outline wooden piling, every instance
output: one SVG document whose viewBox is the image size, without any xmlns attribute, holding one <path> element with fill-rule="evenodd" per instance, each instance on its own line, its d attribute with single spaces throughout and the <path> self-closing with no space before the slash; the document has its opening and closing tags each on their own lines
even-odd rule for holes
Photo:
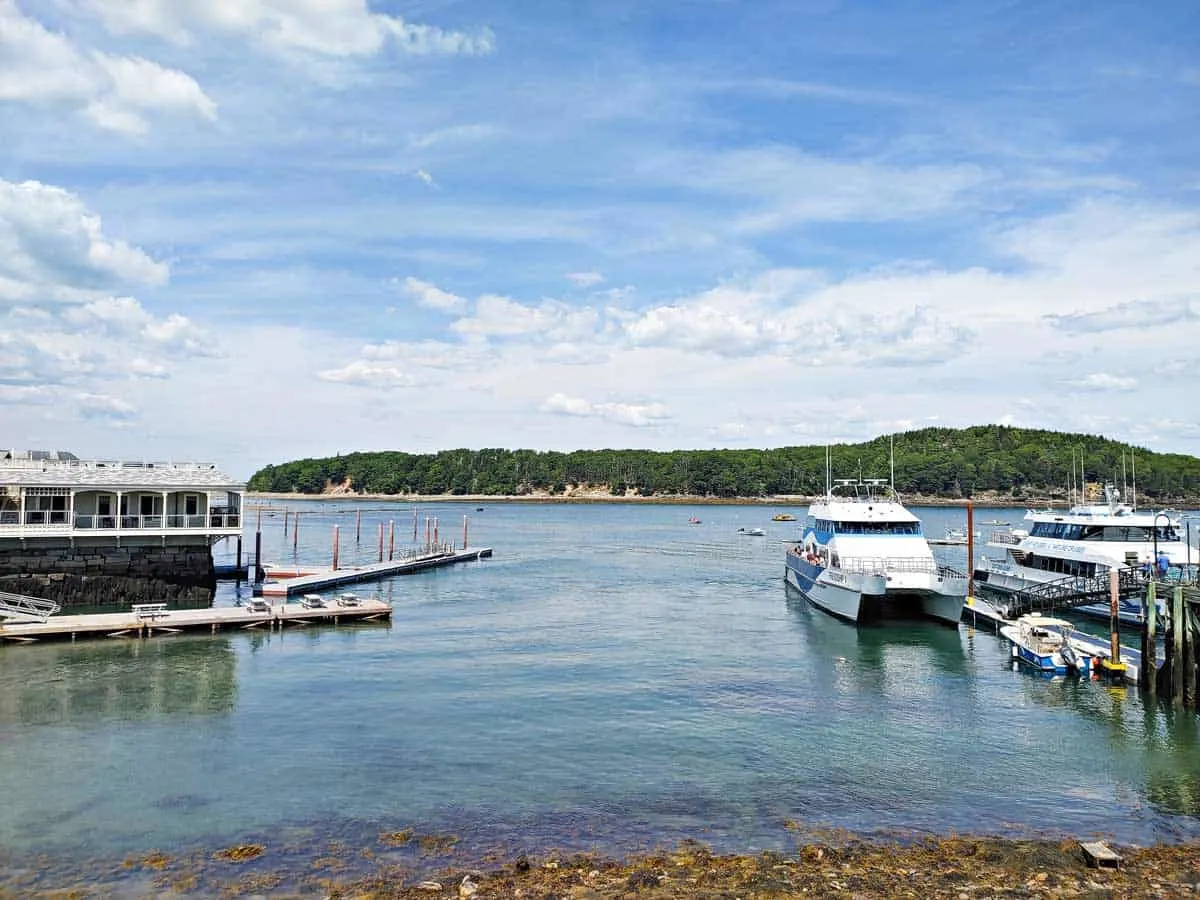
<svg viewBox="0 0 1200 900">
<path fill-rule="evenodd" d="M 285 538 L 288 534 L 289 510 L 285 509 L 284 520 L 284 527 L 283 531 Z"/>
<path fill-rule="evenodd" d="M 1186 625 L 1184 616 L 1183 591 L 1182 586 L 1178 586 L 1173 590 L 1171 617 L 1171 634 L 1172 638 L 1171 655 L 1171 677 L 1172 705 L 1178 708 L 1182 707 L 1184 700 L 1184 657 Z"/>
<path fill-rule="evenodd" d="M 236 539 L 236 565 L 237 575 L 236 577 L 240 579 L 240 575 L 242 567 L 243 551 L 242 540 L 242 536 L 239 534 Z"/>
<path fill-rule="evenodd" d="M 466 550 L 468 547 L 468 517 L 464 513 L 463 520 L 463 527 L 462 550 Z"/>
<path fill-rule="evenodd" d="M 292 535 L 293 539 L 293 553 L 295 554 L 298 544 L 299 520 L 300 511 L 297 511 L 294 518 Z"/>
<path fill-rule="evenodd" d="M 378 562 L 382 563 L 383 561 L 384 526 L 382 521 L 380 521 L 378 527 Z"/>
<path fill-rule="evenodd" d="M 361 543 L 361 510 L 356 510 L 356 544 Z"/>
<path fill-rule="evenodd" d="M 1119 614 L 1119 573 L 1115 566 L 1109 568 L 1110 596 L 1110 659 L 1115 666 L 1119 666 L 1121 662 L 1120 655 Z"/>
<path fill-rule="evenodd" d="M 415 545 L 418 535 L 418 516 L 417 507 L 413 506 L 413 531 L 412 540 Z"/>
<path fill-rule="evenodd" d="M 389 545 L 388 560 L 391 561 L 394 559 L 395 538 L 395 520 L 389 520 Z"/>
<path fill-rule="evenodd" d="M 339 534 L 340 526 L 335 524 L 333 527 L 332 548 L 332 567 L 333 571 L 337 571 L 339 562 L 340 536 Z"/>
<path fill-rule="evenodd" d="M 433 521 L 433 543 L 435 546 L 438 542 L 438 518 L 434 516 Z"/>
<path fill-rule="evenodd" d="M 259 582 L 263 581 L 265 572 L 262 566 L 261 552 L 262 540 L 262 535 L 261 530 L 257 530 L 255 538 L 254 581 Z"/>
<path fill-rule="evenodd" d="M 1139 685 L 1143 693 L 1150 697 L 1156 696 L 1157 679 L 1156 619 L 1157 613 L 1156 584 L 1152 581 L 1147 585 L 1143 609 L 1143 624 L 1141 644 L 1142 673 L 1139 678 Z"/>
<path fill-rule="evenodd" d="M 1197 651 L 1200 643 L 1197 639 L 1200 635 L 1200 617 L 1197 613 L 1196 608 L 1192 603 L 1184 603 L 1185 631 L 1184 704 L 1200 709 L 1200 700 L 1197 696 L 1197 669 L 1200 662 L 1200 655 Z M 1184 591 L 1181 586 L 1180 592 Z"/>
<path fill-rule="evenodd" d="M 974 560 L 973 562 L 974 551 L 973 501 L 967 500 L 967 524 L 966 529 L 967 551 L 967 572 L 968 586 L 967 595 L 970 599 L 974 597 Z"/>
</svg>

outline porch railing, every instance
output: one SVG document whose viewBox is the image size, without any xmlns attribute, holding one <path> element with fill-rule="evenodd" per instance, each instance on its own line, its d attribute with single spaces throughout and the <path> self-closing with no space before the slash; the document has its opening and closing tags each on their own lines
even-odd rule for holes
<svg viewBox="0 0 1200 900">
<path fill-rule="evenodd" d="M 7 511 L 0 513 L 0 531 L 21 529 L 44 530 L 56 530 L 69 529 L 91 531 L 214 529 L 239 528 L 241 524 L 240 513 L 214 512 L 209 514 L 177 515 L 120 515 L 76 514 L 73 518 L 65 511 L 26 511 L 23 524 L 19 512 Z"/>
</svg>

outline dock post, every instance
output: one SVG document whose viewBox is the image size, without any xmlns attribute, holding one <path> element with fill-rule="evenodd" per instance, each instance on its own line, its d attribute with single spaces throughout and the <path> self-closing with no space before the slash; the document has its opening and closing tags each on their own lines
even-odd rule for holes
<svg viewBox="0 0 1200 900">
<path fill-rule="evenodd" d="M 1186 628 L 1184 616 L 1183 591 L 1182 586 L 1177 586 L 1173 592 L 1171 618 L 1171 633 L 1172 637 L 1171 660 L 1172 703 L 1177 709 L 1183 705 L 1184 669 L 1183 665 Z"/>
<path fill-rule="evenodd" d="M 255 538 L 255 582 L 262 582 L 264 578 L 264 571 L 262 567 L 261 558 L 262 535 L 261 530 L 257 530 Z"/>
<path fill-rule="evenodd" d="M 243 548 L 242 543 L 242 536 L 239 534 L 236 539 L 236 568 L 235 579 L 240 580 L 242 565 Z"/>
<path fill-rule="evenodd" d="M 468 517 L 464 513 L 463 520 L 463 531 L 462 548 L 465 552 L 467 548 L 468 532 Z"/>
<path fill-rule="evenodd" d="M 1143 693 L 1151 697 L 1156 695 L 1157 683 L 1156 617 L 1157 611 L 1156 586 L 1152 580 L 1146 587 L 1143 616 L 1142 644 L 1141 648 L 1142 670 L 1139 674 L 1139 685 Z"/>
<path fill-rule="evenodd" d="M 295 555 L 298 543 L 299 519 L 300 512 L 296 511 L 293 522 L 293 528 L 292 532 L 293 542 L 293 554 Z"/>
<path fill-rule="evenodd" d="M 417 508 L 414 504 L 413 511 L 413 533 L 412 540 L 415 545 L 418 535 L 418 517 Z"/>
<path fill-rule="evenodd" d="M 433 521 L 433 543 L 435 547 L 438 543 L 438 518 L 434 516 Z"/>
<path fill-rule="evenodd" d="M 427 515 L 425 522 L 425 550 L 428 551 L 430 545 L 431 531 L 431 518 Z"/>
<path fill-rule="evenodd" d="M 389 543 L 388 560 L 392 561 L 394 557 L 395 537 L 395 524 L 394 520 L 389 520 Z"/>
<path fill-rule="evenodd" d="M 361 543 L 361 510 L 356 510 L 356 544 Z"/>
<path fill-rule="evenodd" d="M 289 510 L 285 508 L 284 523 L 284 527 L 283 531 L 285 538 L 288 534 L 288 530 Z"/>
<path fill-rule="evenodd" d="M 967 596 L 973 600 L 974 596 L 974 575 L 973 552 L 974 531 L 973 524 L 973 501 L 967 500 L 967 523 L 966 528 L 967 550 L 967 577 L 968 585 Z"/>
<path fill-rule="evenodd" d="M 384 529 L 383 522 L 380 520 L 378 527 L 378 562 L 382 564 L 383 558 L 383 549 Z"/>
<path fill-rule="evenodd" d="M 1111 648 L 1111 661 L 1118 670 L 1121 663 L 1119 636 L 1119 573 L 1115 567 L 1110 567 L 1109 572 L 1110 592 Z"/>
<path fill-rule="evenodd" d="M 1193 707 L 1200 708 L 1200 702 L 1197 697 L 1197 670 L 1198 662 L 1197 645 L 1198 629 L 1200 625 L 1197 614 L 1193 610 L 1190 604 L 1184 603 L 1184 613 L 1186 633 L 1186 653 L 1184 669 L 1184 684 L 1185 704 L 1189 704 Z"/>
<path fill-rule="evenodd" d="M 333 527 L 332 570 L 337 572 L 339 560 L 339 547 L 340 543 L 339 534 L 339 530 L 340 526 L 335 524 Z"/>
</svg>

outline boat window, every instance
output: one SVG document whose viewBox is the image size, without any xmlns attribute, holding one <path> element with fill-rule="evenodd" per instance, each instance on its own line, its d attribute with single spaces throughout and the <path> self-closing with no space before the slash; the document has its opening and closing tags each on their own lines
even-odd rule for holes
<svg viewBox="0 0 1200 900">
<path fill-rule="evenodd" d="M 1173 525 L 1159 525 L 1154 529 L 1157 534 L 1157 541 L 1178 541 L 1179 537 Z"/>
<path fill-rule="evenodd" d="M 920 534 L 919 523 L 911 522 L 866 522 L 840 521 L 833 524 L 837 534 L 877 535 L 890 534 L 898 534 L 909 535 Z"/>
<path fill-rule="evenodd" d="M 1042 522 L 1037 522 L 1032 525 L 1031 536 L 1038 537 L 1049 537 L 1053 536 L 1054 523 Z"/>
</svg>

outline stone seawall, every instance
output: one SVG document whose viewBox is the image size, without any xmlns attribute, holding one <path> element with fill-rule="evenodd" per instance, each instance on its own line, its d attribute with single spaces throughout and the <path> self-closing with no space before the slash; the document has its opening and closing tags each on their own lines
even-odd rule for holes
<svg viewBox="0 0 1200 900">
<path fill-rule="evenodd" d="M 215 570 L 210 547 L 206 544 L 167 546 L 33 546 L 0 548 L 0 591 L 50 599 L 65 607 L 127 607 L 133 603 L 166 602 L 176 606 L 194 607 L 211 605 L 216 589 Z"/>
</svg>

